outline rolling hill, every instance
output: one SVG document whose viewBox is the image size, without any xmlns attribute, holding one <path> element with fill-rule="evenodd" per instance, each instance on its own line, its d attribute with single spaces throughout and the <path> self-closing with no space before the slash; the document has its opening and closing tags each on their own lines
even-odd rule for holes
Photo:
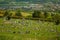
<svg viewBox="0 0 60 40">
<path fill-rule="evenodd" d="M 47 3 L 51 2 L 55 4 L 56 3 L 60 4 L 60 0 L 0 0 L 0 4 L 9 4 L 11 2 L 24 2 L 35 3 Z"/>
</svg>

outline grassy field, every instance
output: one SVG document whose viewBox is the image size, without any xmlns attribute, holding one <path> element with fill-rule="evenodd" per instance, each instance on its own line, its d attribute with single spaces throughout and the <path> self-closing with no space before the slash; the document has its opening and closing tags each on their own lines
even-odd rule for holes
<svg viewBox="0 0 60 40">
<path fill-rule="evenodd" d="M 38 21 L 33 20 L 19 19 L 14 19 L 8 20 L 10 21 L 3 19 L 5 18 L 0 18 L 0 40 L 60 40 L 60 24 L 58 25 L 53 24 L 55 23 L 50 22 L 46 22 L 38 20 Z"/>
</svg>

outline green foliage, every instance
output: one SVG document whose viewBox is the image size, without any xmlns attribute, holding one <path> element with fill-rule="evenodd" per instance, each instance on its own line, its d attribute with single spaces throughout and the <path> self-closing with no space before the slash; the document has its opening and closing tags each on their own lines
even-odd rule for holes
<svg viewBox="0 0 60 40">
<path fill-rule="evenodd" d="M 4 17 L 6 17 L 6 20 L 10 20 L 12 15 L 13 14 L 8 12 L 10 11 L 6 10 L 4 14 Z"/>
<path fill-rule="evenodd" d="M 46 18 L 48 17 L 48 12 L 44 12 L 45 19 Z"/>
<path fill-rule="evenodd" d="M 7 9 L 4 14 L 4 16 L 9 16 L 7 15 L 12 16 L 12 13 L 9 13 L 9 11 Z"/>
<path fill-rule="evenodd" d="M 53 20 L 57 21 L 55 20 L 60 20 L 60 14 L 54 14 L 53 18 L 52 16 Z"/>
<path fill-rule="evenodd" d="M 6 16 L 10 13 L 6 10 L 4 14 L 4 16 Z"/>
<path fill-rule="evenodd" d="M 32 16 L 30 15 L 25 18 L 32 18 Z"/>
<path fill-rule="evenodd" d="M 52 21 L 52 19 L 51 12 L 46 12 L 45 17 L 46 20 L 48 21 Z"/>
<path fill-rule="evenodd" d="M 57 26 L 60 22 L 60 14 L 54 14 L 54 16 L 52 16 L 52 18 L 56 24 Z"/>
<path fill-rule="evenodd" d="M 58 19 L 60 24 L 60 16 L 59 11 L 52 12 L 50 11 L 51 12 L 45 11 L 40 11 L 36 10 L 32 13 L 33 14 L 23 18 L 37 18 L 41 20 L 52 21 L 56 23 Z M 5 17 L 9 20 L 11 16 L 13 13 L 8 13 L 11 11 L 6 10 L 4 14 L 4 18 Z M 15 16 L 19 18 L 19 17 L 23 17 L 21 12 L 20 9 L 16 9 L 18 10 L 14 10 L 16 11 Z"/>
<path fill-rule="evenodd" d="M 6 18 L 6 20 L 10 20 L 12 18 L 8 15 Z"/>
<path fill-rule="evenodd" d="M 22 15 L 20 11 L 21 10 L 16 10 L 16 14 L 15 15 L 19 17 L 23 16 Z"/>
<path fill-rule="evenodd" d="M 14 36 L 4 35 L 0 35 L 0 40 L 13 40 L 12 36 L 13 37 Z"/>
<path fill-rule="evenodd" d="M 40 11 L 34 11 L 33 15 L 32 13 L 33 17 L 34 18 L 40 18 Z"/>
</svg>

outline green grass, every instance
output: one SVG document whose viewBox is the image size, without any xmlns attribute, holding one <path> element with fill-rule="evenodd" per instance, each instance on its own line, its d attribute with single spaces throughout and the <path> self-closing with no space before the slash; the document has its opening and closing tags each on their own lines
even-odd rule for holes
<svg viewBox="0 0 60 40">
<path fill-rule="evenodd" d="M 11 19 L 10 21 L 6 21 L 5 19 L 5 22 L 3 18 L 0 18 L 0 40 L 56 40 L 57 39 L 60 40 L 59 37 L 60 39 L 60 36 L 57 37 L 57 34 L 60 35 L 60 24 L 58 25 L 53 24 L 55 23 L 50 22 L 38 21 L 30 20 L 16 19 Z M 56 29 L 57 27 L 57 31 L 56 33 Z"/>
</svg>

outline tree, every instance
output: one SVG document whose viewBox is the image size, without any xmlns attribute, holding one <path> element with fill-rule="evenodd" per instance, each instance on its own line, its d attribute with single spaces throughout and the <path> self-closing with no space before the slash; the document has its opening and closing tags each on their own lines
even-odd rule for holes
<svg viewBox="0 0 60 40">
<path fill-rule="evenodd" d="M 4 16 L 7 16 L 9 14 L 7 10 L 6 10 L 4 14 Z"/>
<path fill-rule="evenodd" d="M 57 26 L 60 22 L 60 14 L 54 14 L 52 17 L 52 18 L 54 21 Z"/>
<path fill-rule="evenodd" d="M 33 15 L 32 13 L 33 18 L 40 18 L 40 11 L 34 11 Z"/>
<path fill-rule="evenodd" d="M 4 15 L 6 18 L 6 20 L 10 20 L 11 18 L 12 13 L 10 13 L 6 10 L 4 14 Z"/>
<path fill-rule="evenodd" d="M 45 19 L 46 18 L 48 17 L 48 12 L 44 12 Z"/>
<path fill-rule="evenodd" d="M 21 10 L 17 10 L 15 15 L 19 17 L 22 16 L 22 15 L 20 11 Z"/>
<path fill-rule="evenodd" d="M 59 20 L 56 20 L 55 23 L 57 25 L 60 23 Z"/>
</svg>

